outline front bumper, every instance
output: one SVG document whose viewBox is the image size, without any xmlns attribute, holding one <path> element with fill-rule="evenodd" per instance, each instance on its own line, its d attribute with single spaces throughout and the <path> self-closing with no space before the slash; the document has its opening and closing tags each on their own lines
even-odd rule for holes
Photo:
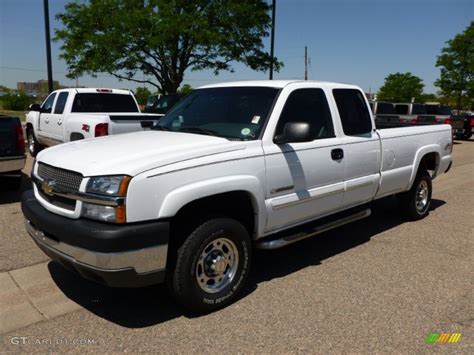
<svg viewBox="0 0 474 355">
<path fill-rule="evenodd" d="M 169 223 L 164 221 L 121 225 L 102 223 L 85 219 L 72 219 L 57 215 L 48 211 L 41 206 L 31 190 L 22 195 L 22 208 L 25 219 L 26 229 L 39 248 L 52 259 L 58 262 L 68 269 L 79 273 L 84 278 L 111 286 L 120 287 L 139 287 L 163 282 L 165 278 L 169 235 Z"/>
<path fill-rule="evenodd" d="M 20 155 L 22 156 L 0 157 L 0 173 L 15 172 L 23 169 L 25 165 L 26 159 L 25 155 Z"/>
</svg>

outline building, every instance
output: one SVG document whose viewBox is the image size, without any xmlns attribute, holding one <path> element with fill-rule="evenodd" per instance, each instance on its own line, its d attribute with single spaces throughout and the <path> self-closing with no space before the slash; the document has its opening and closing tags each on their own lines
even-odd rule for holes
<svg viewBox="0 0 474 355">
<path fill-rule="evenodd" d="M 48 92 L 48 81 L 46 80 L 40 80 L 36 82 L 17 82 L 17 90 L 20 91 L 27 93 L 32 94 L 46 95 Z M 53 89 L 58 89 L 62 87 L 58 81 L 53 81 Z"/>
</svg>

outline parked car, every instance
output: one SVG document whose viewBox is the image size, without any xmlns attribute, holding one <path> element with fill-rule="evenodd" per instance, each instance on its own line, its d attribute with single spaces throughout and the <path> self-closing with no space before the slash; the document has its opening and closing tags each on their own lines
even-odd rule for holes
<svg viewBox="0 0 474 355">
<path fill-rule="evenodd" d="M 141 113 L 132 92 L 125 90 L 90 88 L 79 88 L 77 89 L 63 89 L 52 92 L 41 105 L 35 104 L 30 106 L 30 111 L 26 118 L 26 131 L 29 151 L 32 156 L 36 156 L 41 149 L 46 146 L 51 146 L 61 143 L 89 138 L 130 132 L 148 129 L 160 120 L 160 116 Z"/>
<path fill-rule="evenodd" d="M 148 112 L 149 109 L 153 107 L 156 103 L 162 96 L 162 94 L 157 94 L 153 95 L 150 95 L 147 99 L 147 101 L 145 107 L 144 112 Z"/>
<path fill-rule="evenodd" d="M 467 114 L 456 116 L 463 121 L 463 125 L 462 129 L 458 129 L 456 132 L 456 138 L 461 139 L 467 140 L 471 138 L 473 134 L 474 130 L 474 114 L 470 113 L 465 113 Z"/>
<path fill-rule="evenodd" d="M 145 109 L 145 112 L 158 114 L 162 116 L 163 116 L 177 103 L 186 95 L 180 94 L 171 94 L 169 95 L 161 95 L 161 97 L 155 101 L 152 105 L 149 106 L 148 103 Z"/>
<path fill-rule="evenodd" d="M 380 101 L 376 101 L 372 100 L 368 102 L 370 106 L 374 115 L 374 117 L 376 128 L 381 129 L 388 128 L 401 127 L 401 124 L 399 116 L 395 114 L 394 104 L 390 102 Z"/>
<path fill-rule="evenodd" d="M 24 168 L 26 159 L 25 152 L 25 144 L 22 125 L 18 117 L 15 117 L 0 115 L 0 178 L 6 179 L 10 186 L 17 190 L 21 185 L 22 174 L 21 171 Z"/>
<path fill-rule="evenodd" d="M 417 103 L 395 103 L 395 113 L 399 115 L 400 122 L 405 125 L 429 125 L 437 123 L 435 115 L 430 115 L 426 113 L 426 108 L 423 104 Z"/>
<path fill-rule="evenodd" d="M 193 91 L 170 112 L 150 131 L 68 143 L 45 150 L 38 155 L 32 171 L 33 189 L 22 196 L 22 207 L 28 232 L 40 248 L 53 259 L 86 278 L 112 286 L 131 287 L 159 283 L 166 279 L 178 300 L 188 308 L 200 312 L 213 311 L 235 300 L 248 278 L 254 248 L 273 250 L 370 215 L 370 201 L 397 194 L 402 212 L 410 221 L 422 219 L 429 214 L 433 179 L 450 169 L 453 142 L 450 125 L 416 126 L 377 130 L 363 91 L 357 86 L 325 82 L 272 80 L 209 85 Z"/>
<path fill-rule="evenodd" d="M 425 106 L 427 114 L 435 115 L 435 119 L 437 123 L 451 124 L 453 131 L 454 135 L 462 132 L 464 124 L 464 119 L 458 116 L 452 115 L 452 109 L 447 105 L 442 105 L 438 103 L 426 103 Z"/>
</svg>

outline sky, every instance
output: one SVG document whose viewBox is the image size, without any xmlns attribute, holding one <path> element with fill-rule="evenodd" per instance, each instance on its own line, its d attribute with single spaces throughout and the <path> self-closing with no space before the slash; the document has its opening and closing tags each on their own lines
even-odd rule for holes
<svg viewBox="0 0 474 355">
<path fill-rule="evenodd" d="M 423 79 L 426 93 L 436 93 L 434 82 L 439 76 L 439 68 L 435 68 L 436 58 L 447 41 L 465 29 L 474 18 L 474 0 L 277 0 L 276 13 L 275 54 L 284 64 L 284 68 L 274 75 L 274 79 L 304 79 L 304 47 L 308 46 L 309 66 L 309 79 L 349 83 L 358 85 L 366 91 L 377 92 L 388 74 L 398 72 L 409 72 Z M 47 78 L 43 6 L 43 0 L 0 0 L 0 84 L 15 89 L 17 81 L 35 81 Z M 187 72 L 183 82 L 195 87 L 221 81 L 267 79 L 268 73 L 253 71 L 238 63 L 234 67 L 235 73 L 222 72 L 217 77 L 211 71 Z M 100 74 L 97 78 L 85 76 L 78 79 L 80 86 L 126 88 L 133 89 L 142 84 L 118 80 L 106 74 Z M 66 78 L 67 64 L 59 59 L 60 43 L 52 42 L 53 78 L 65 86 L 75 86 L 75 81 Z M 55 14 L 62 12 L 68 0 L 49 0 L 52 37 L 61 24 L 55 18 Z M 270 37 L 262 39 L 269 49 Z"/>
</svg>

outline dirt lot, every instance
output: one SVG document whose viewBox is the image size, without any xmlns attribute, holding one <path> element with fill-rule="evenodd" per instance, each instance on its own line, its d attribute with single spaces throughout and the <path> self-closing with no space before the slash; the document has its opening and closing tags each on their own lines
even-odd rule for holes
<svg viewBox="0 0 474 355">
<path fill-rule="evenodd" d="M 127 351 L 182 352 L 200 352 L 218 351 L 222 353 L 252 352 L 357 353 L 379 352 L 390 353 L 431 353 L 435 352 L 474 353 L 474 141 L 457 141 L 454 150 L 454 166 L 450 172 L 434 181 L 433 206 L 429 216 L 422 221 L 407 223 L 400 217 L 394 199 L 385 199 L 374 204 L 373 215 L 369 218 L 274 252 L 256 252 L 249 286 L 242 298 L 225 309 L 206 316 L 195 316 L 184 311 L 167 295 L 164 287 L 159 286 L 142 289 L 111 289 L 80 279 L 47 260 L 24 231 L 18 193 L 2 191 L 0 197 L 1 246 L 0 251 L 0 314 L 0 325 L 6 330 L 0 345 L 0 352 L 44 352 L 48 351 L 101 352 Z M 427 334 L 436 333 L 462 333 L 459 342 L 454 344 L 426 344 Z M 25 171 L 23 190 L 29 187 L 28 176 L 29 160 Z"/>
</svg>

